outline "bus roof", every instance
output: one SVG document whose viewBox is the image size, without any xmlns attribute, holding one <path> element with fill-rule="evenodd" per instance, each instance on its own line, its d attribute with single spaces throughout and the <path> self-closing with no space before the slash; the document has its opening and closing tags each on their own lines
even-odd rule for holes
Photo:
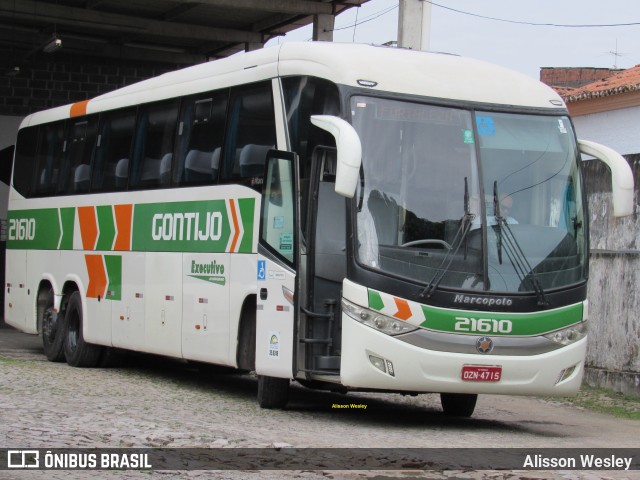
<svg viewBox="0 0 640 480">
<path fill-rule="evenodd" d="M 373 90 L 468 102 L 552 109 L 565 106 L 561 97 L 550 88 L 534 79 L 514 71 L 482 61 L 445 54 L 357 44 L 343 44 L 328 42 L 305 42 L 301 43 L 287 43 L 185 68 L 127 86 L 85 101 L 31 114 L 23 120 L 22 127 L 108 110 L 273 78 L 280 76 L 309 75 L 327 79 L 338 84 L 362 87 L 362 81 L 368 82 Z"/>
</svg>

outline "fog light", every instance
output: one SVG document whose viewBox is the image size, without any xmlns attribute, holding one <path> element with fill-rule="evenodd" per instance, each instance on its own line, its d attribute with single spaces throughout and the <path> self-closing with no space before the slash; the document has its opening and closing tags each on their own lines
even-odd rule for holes
<svg viewBox="0 0 640 480">
<path fill-rule="evenodd" d="M 386 373 L 385 361 L 383 359 L 373 355 L 369 355 L 369 359 L 373 366 L 374 366 L 384 373 Z"/>
<path fill-rule="evenodd" d="M 392 362 L 388 360 L 386 360 L 386 364 L 388 372 L 390 376 L 395 376 L 394 368 Z"/>
<path fill-rule="evenodd" d="M 555 384 L 557 385 L 558 384 L 568 379 L 575 371 L 578 365 L 574 365 L 561 371 Z"/>
</svg>

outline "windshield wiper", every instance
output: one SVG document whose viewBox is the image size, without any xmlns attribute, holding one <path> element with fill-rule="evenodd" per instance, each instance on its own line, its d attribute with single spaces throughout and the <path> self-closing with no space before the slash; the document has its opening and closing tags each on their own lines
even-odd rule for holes
<svg viewBox="0 0 640 480">
<path fill-rule="evenodd" d="M 528 279 L 533 289 L 537 296 L 537 305 L 547 307 L 549 304 L 543 289 L 535 272 L 529 263 L 525 254 L 506 220 L 501 214 L 497 185 L 497 181 L 494 181 L 493 196 L 494 212 L 497 228 L 497 240 L 498 260 L 502 265 L 502 250 L 503 246 L 506 253 L 518 277 L 521 282 Z"/>
<path fill-rule="evenodd" d="M 497 191 L 497 181 L 494 181 L 493 190 L 493 198 L 494 216 L 496 220 L 497 230 L 497 238 L 496 242 L 498 258 L 499 263 L 502 264 L 502 225 L 504 220 L 502 216 L 501 216 L 499 199 Z"/>
<path fill-rule="evenodd" d="M 417 295 L 421 298 L 430 298 L 449 269 L 463 242 L 465 243 L 465 259 L 466 257 L 466 237 L 471 228 L 474 215 L 470 213 L 468 181 L 466 176 L 464 179 L 464 214 L 460 221 L 460 225 L 454 237 L 452 249 L 448 250 L 436 272 L 424 289 Z"/>
</svg>

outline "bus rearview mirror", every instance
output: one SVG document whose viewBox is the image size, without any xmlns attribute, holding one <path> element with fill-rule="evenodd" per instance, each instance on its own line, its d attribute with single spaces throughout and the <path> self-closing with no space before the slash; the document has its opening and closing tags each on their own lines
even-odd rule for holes
<svg viewBox="0 0 640 480">
<path fill-rule="evenodd" d="M 612 189 L 613 211 L 614 216 L 619 217 L 630 215 L 633 213 L 634 201 L 634 182 L 632 170 L 627 161 L 618 153 L 614 150 L 603 145 L 594 142 L 578 139 L 578 145 L 580 152 L 598 159 L 605 163 L 611 171 L 612 181 Z"/>
<path fill-rule="evenodd" d="M 359 180 L 359 173 L 361 165 L 362 148 L 359 136 L 353 127 L 346 121 L 337 117 L 328 115 L 313 115 L 310 120 L 314 125 L 332 134 L 335 139 L 337 151 L 337 166 L 335 188 L 336 193 L 351 199 L 354 196 L 357 184 Z"/>
</svg>

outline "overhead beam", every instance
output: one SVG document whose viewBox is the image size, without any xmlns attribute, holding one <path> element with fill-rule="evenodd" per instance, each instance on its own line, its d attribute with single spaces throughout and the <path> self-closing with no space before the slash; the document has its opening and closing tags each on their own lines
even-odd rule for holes
<svg viewBox="0 0 640 480">
<path fill-rule="evenodd" d="M 139 46 L 130 44 L 124 45 L 118 45 L 81 36 L 70 35 L 64 37 L 62 49 L 46 59 L 54 59 L 60 55 L 82 55 L 107 58 L 157 62 L 185 65 L 200 63 L 207 61 L 207 55 L 188 49 L 181 51 L 171 51 L 167 49 Z M 19 64 L 29 60 L 36 53 L 46 56 L 38 47 L 34 52 L 34 40 L 37 46 L 46 41 L 48 36 L 34 32 L 10 30 L 0 25 L 0 48 L 12 48 L 12 55 L 3 57 L 0 52 L 0 65 L 5 66 L 12 64 Z"/>
<path fill-rule="evenodd" d="M 200 4 L 196 2 L 184 2 L 168 11 L 162 15 L 161 19 L 165 21 L 171 21 L 176 18 L 185 13 L 199 6 Z"/>
<path fill-rule="evenodd" d="M 308 15 L 325 14 L 329 14 L 333 13 L 333 7 L 331 3 L 325 3 L 306 0 L 197 0 L 198 3 L 216 7 L 238 9 L 244 9 L 267 12 L 293 14 L 303 14 Z"/>
<path fill-rule="evenodd" d="M 22 0 L 18 2 L 11 0 L 0 0 L 0 16 L 12 19 L 20 19 L 53 23 L 59 26 L 64 25 L 91 27 L 97 30 L 134 33 L 184 39 L 194 39 L 199 41 L 253 43 L 262 41 L 261 33 L 230 29 L 210 27 L 172 22 L 167 22 L 123 15 L 39 2 L 31 0 Z"/>
<path fill-rule="evenodd" d="M 85 8 L 88 9 L 92 9 L 98 6 L 99 4 L 104 3 L 105 0 L 87 0 L 85 4 Z"/>
<path fill-rule="evenodd" d="M 256 22 L 251 25 L 251 31 L 262 32 L 269 31 L 282 25 L 286 25 L 292 22 L 298 16 L 294 16 L 287 14 L 277 14 Z"/>
</svg>

